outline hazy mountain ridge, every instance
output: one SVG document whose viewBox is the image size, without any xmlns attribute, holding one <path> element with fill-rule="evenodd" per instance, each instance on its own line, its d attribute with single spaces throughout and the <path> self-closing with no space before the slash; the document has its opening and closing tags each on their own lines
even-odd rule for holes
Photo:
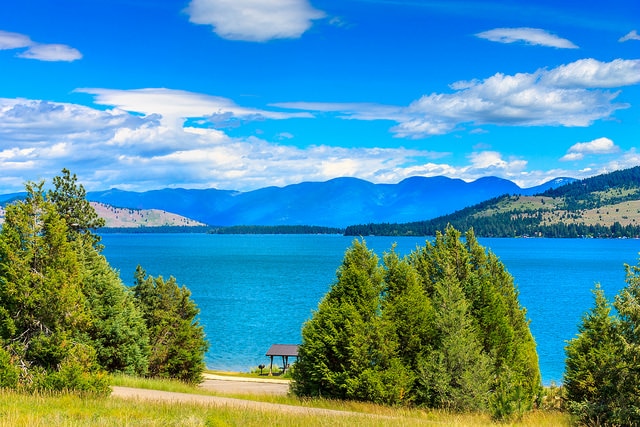
<svg viewBox="0 0 640 427">
<path fill-rule="evenodd" d="M 345 235 L 432 235 L 450 224 L 459 229 L 464 230 L 473 227 L 476 235 L 491 237 L 535 236 L 546 237 L 640 237 L 640 166 L 571 182 L 533 195 L 503 195 L 462 209 L 453 213 L 424 221 L 390 224 L 363 224 L 347 227 Z"/>
<path fill-rule="evenodd" d="M 87 199 L 93 203 L 100 216 L 106 219 L 108 227 L 118 227 L 199 226 L 204 224 L 219 227 L 243 225 L 252 226 L 289 226 L 310 225 L 327 227 L 344 228 L 352 224 L 381 222 L 392 223 L 420 221 L 437 217 L 503 194 L 536 194 L 574 180 L 570 178 L 558 178 L 540 186 L 524 189 L 509 180 L 493 177 L 487 177 L 471 182 L 439 176 L 435 177 L 412 177 L 395 184 L 376 184 L 356 178 L 338 178 L 323 182 L 304 182 L 283 187 L 268 187 L 246 192 L 212 189 L 168 189 L 134 192 L 115 189 L 87 193 Z M 0 195 L 0 206 L 24 196 L 24 192 Z M 4 214 L 0 207 L 0 223 Z"/>
<path fill-rule="evenodd" d="M 89 200 L 117 207 L 137 209 L 159 209 L 214 226 L 255 225 L 312 225 L 343 228 L 351 224 L 367 222 L 406 222 L 424 220 L 447 214 L 490 198 L 505 194 L 535 194 L 573 180 L 569 178 L 556 179 L 537 187 L 522 189 L 511 181 L 494 177 L 487 177 L 468 183 L 462 180 L 443 177 L 412 177 L 395 184 L 376 184 L 356 178 L 338 178 L 323 182 L 304 182 L 283 187 L 268 187 L 246 192 L 212 189 L 199 190 L 173 189 L 156 190 L 138 193 L 114 189 L 86 194 Z"/>
</svg>

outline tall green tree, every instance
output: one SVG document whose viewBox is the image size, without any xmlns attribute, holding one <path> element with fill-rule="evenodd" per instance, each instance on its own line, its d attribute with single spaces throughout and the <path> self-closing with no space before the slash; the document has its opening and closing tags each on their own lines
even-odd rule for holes
<svg viewBox="0 0 640 427">
<path fill-rule="evenodd" d="M 105 369 L 110 372 L 120 372 L 133 375 L 146 375 L 148 367 L 150 351 L 148 330 L 142 313 L 136 304 L 132 290 L 124 285 L 119 275 L 108 263 L 105 257 L 96 250 L 88 242 L 80 245 L 80 261 L 82 266 L 81 285 L 83 293 L 87 299 L 92 321 L 87 331 L 88 340 L 95 349 L 98 362 Z"/>
<path fill-rule="evenodd" d="M 625 265 L 626 273 L 626 286 L 616 295 L 613 305 L 614 311 L 599 285 L 595 286 L 595 306 L 584 316 L 578 328 L 579 334 L 566 345 L 567 355 L 564 380 L 568 407 L 581 423 L 592 425 L 640 425 L 640 264 L 635 266 Z"/>
<path fill-rule="evenodd" d="M 490 410 L 496 418 L 505 418 L 531 408 L 540 391 L 540 376 L 535 345 L 512 278 L 497 258 L 479 245 L 471 231 L 462 239 L 461 233 L 449 226 L 443 233 L 436 233 L 436 239 L 401 259 L 393 249 L 384 256 L 383 266 L 379 265 L 377 256 L 367 249 L 363 242 L 356 241 L 347 251 L 337 274 L 337 280 L 320 303 L 318 309 L 303 327 L 299 357 L 294 372 L 293 391 L 300 395 L 355 399 L 394 404 L 414 404 L 458 410 Z"/>
<path fill-rule="evenodd" d="M 424 290 L 416 270 L 404 259 L 399 258 L 393 247 L 390 252 L 384 255 L 384 267 L 385 271 L 384 280 L 385 286 L 383 297 L 381 315 L 386 334 L 389 349 L 399 365 L 406 369 L 405 374 L 396 375 L 395 379 L 388 382 L 387 386 L 393 384 L 398 390 L 398 396 L 393 403 L 422 403 L 419 397 L 418 373 L 425 356 L 431 352 L 436 335 L 435 310 L 431 300 Z M 409 381 L 404 384 L 403 380 Z"/>
<path fill-rule="evenodd" d="M 464 294 L 460 282 L 456 280 L 456 265 L 452 264 L 440 264 L 443 268 L 443 277 L 434 284 L 433 302 L 435 310 L 436 341 L 431 351 L 424 357 L 423 364 L 419 367 L 421 388 L 420 393 L 428 406 L 457 410 L 483 410 L 487 408 L 491 381 L 492 377 L 489 356 L 483 351 L 475 324 L 470 314 L 470 306 Z"/>
<path fill-rule="evenodd" d="M 67 223 L 69 240 L 73 241 L 80 237 L 89 239 L 96 247 L 100 240 L 100 237 L 94 233 L 95 230 L 105 225 L 105 220 L 99 217 L 94 209 L 86 199 L 86 192 L 83 186 L 77 182 L 77 178 L 76 174 L 72 174 L 68 169 L 64 168 L 61 176 L 57 176 L 53 178 L 54 188 L 48 191 L 47 199 L 55 205 L 57 210 L 60 215 Z"/>
<path fill-rule="evenodd" d="M 385 350 L 382 329 L 379 322 L 380 298 L 383 287 L 383 272 L 379 264 L 379 259 L 366 246 L 365 242 L 356 240 L 346 252 L 342 263 L 337 272 L 337 280 L 320 303 L 312 319 L 305 323 L 302 332 L 303 339 L 298 351 L 300 358 L 293 373 L 294 381 L 293 389 L 297 394 L 305 396 L 318 396 L 379 401 L 387 398 L 381 388 L 381 376 L 384 368 L 390 361 Z"/>
<path fill-rule="evenodd" d="M 637 266 L 625 265 L 626 275 L 626 285 L 617 295 L 613 304 L 620 318 L 619 329 L 624 346 L 622 354 L 624 359 L 624 365 L 620 371 L 621 377 L 619 384 L 619 404 L 620 410 L 616 412 L 621 422 L 640 425 L 640 262 Z"/>
<path fill-rule="evenodd" d="M 535 340 L 531 333 L 525 310 L 519 303 L 519 293 L 513 279 L 496 255 L 484 249 L 478 242 L 472 229 L 465 234 L 465 244 L 470 255 L 471 273 L 465 286 L 467 296 L 472 303 L 471 310 L 478 322 L 479 334 L 485 352 L 491 355 L 495 381 L 492 387 L 494 391 L 491 400 L 492 409 L 496 418 L 505 418 L 514 413 L 520 414 L 529 409 L 538 401 L 541 395 L 541 378 Z"/>
<path fill-rule="evenodd" d="M 209 345 L 205 338 L 204 329 L 198 322 L 197 318 L 199 310 L 191 297 L 190 291 L 184 286 L 179 286 L 173 277 L 166 281 L 161 277 L 148 276 L 142 267 L 138 266 L 135 273 L 135 283 L 133 290 L 137 303 L 143 314 L 149 334 L 150 354 L 149 358 L 148 375 L 153 377 L 174 378 L 190 383 L 199 383 L 202 379 L 202 373 L 205 367 L 204 357 Z"/>
<path fill-rule="evenodd" d="M 50 379 L 66 375 L 60 370 L 65 367 L 88 376 L 90 384 L 93 378 L 100 382 L 98 367 L 91 351 L 82 344 L 83 333 L 88 329 L 91 319 L 81 287 L 81 267 L 73 246 L 67 239 L 68 228 L 53 204 L 45 199 L 43 190 L 44 182 L 26 184 L 27 195 L 25 199 L 7 207 L 5 222 L 0 233 L 0 302 L 1 330 L 4 347 L 22 369 L 22 376 L 26 386 L 38 388 L 48 386 Z M 79 353 L 86 356 L 78 359 Z"/>
<path fill-rule="evenodd" d="M 615 425 L 616 411 L 621 409 L 617 402 L 620 398 L 619 386 L 626 368 L 622 355 L 624 351 L 624 343 L 619 334 L 620 320 L 611 313 L 611 306 L 600 286 L 598 284 L 594 290 L 595 302 L 594 307 L 584 316 L 578 330 L 578 335 L 568 343 L 565 350 L 567 355 L 564 379 L 564 386 L 570 411 L 574 413 L 582 423 L 589 425 Z"/>
<path fill-rule="evenodd" d="M 498 418 L 505 418 L 516 412 L 522 412 L 531 408 L 539 397 L 541 390 L 541 380 L 535 343 L 530 331 L 525 309 L 519 305 L 517 289 L 511 276 L 496 256 L 478 244 L 472 229 L 464 235 L 449 225 L 443 232 L 438 232 L 433 243 L 428 242 L 412 254 L 410 259 L 422 280 L 426 293 L 436 299 L 436 288 L 444 283 L 462 288 L 463 296 L 459 301 L 468 306 L 466 317 L 470 328 L 475 332 L 483 354 L 489 356 L 491 364 L 490 403 L 493 414 Z M 437 313 L 443 310 L 436 308 Z"/>
<path fill-rule="evenodd" d="M 105 224 L 104 219 L 100 218 L 86 198 L 86 192 L 83 186 L 78 183 L 77 176 L 64 168 L 61 176 L 53 177 L 53 188 L 48 191 L 46 197 L 67 224 L 67 239 L 73 247 L 80 264 L 80 273 L 81 289 L 88 303 L 87 307 L 91 317 L 91 323 L 86 333 L 89 341 L 95 349 L 99 364 L 105 369 L 111 372 L 124 372 L 130 374 L 145 374 L 148 364 L 149 349 L 147 328 L 140 311 L 134 302 L 132 293 L 122 282 L 119 276 L 100 253 L 101 248 L 98 244 L 100 237 L 94 231 Z"/>
</svg>

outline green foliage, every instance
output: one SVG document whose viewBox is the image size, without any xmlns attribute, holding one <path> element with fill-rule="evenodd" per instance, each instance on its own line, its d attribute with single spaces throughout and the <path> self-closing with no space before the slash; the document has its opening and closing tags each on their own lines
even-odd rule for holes
<svg viewBox="0 0 640 427">
<path fill-rule="evenodd" d="M 46 198 L 53 203 L 61 217 L 65 220 L 68 228 L 68 234 L 69 240 L 74 240 L 79 237 L 86 238 L 90 240 L 96 246 L 100 240 L 99 236 L 95 235 L 92 231 L 105 225 L 105 220 L 99 217 L 93 208 L 86 199 L 86 192 L 83 186 L 77 183 L 77 176 L 65 168 L 62 171 L 62 176 L 57 176 L 53 178 L 54 189 L 49 191 Z"/>
<path fill-rule="evenodd" d="M 150 350 L 148 332 L 142 313 L 135 303 L 132 291 L 125 287 L 117 273 L 111 268 L 106 259 L 88 244 L 83 244 L 81 248 L 83 269 L 82 278 L 83 291 L 87 298 L 89 309 L 92 317 L 92 321 L 87 333 L 89 341 L 96 350 L 98 363 L 109 372 L 120 372 L 128 374 L 146 375 Z"/>
<path fill-rule="evenodd" d="M 17 388 L 20 374 L 20 369 L 13 363 L 11 355 L 4 349 L 0 347 L 0 389 L 13 389 Z"/>
<path fill-rule="evenodd" d="M 30 389 L 34 391 L 44 391 L 49 392 L 54 391 L 73 391 L 84 395 L 103 396 L 107 396 L 110 392 L 108 376 L 101 368 L 97 362 L 95 350 L 91 346 L 80 344 L 74 344 L 60 363 L 58 369 L 42 371 L 37 371 Z"/>
<path fill-rule="evenodd" d="M 204 368 L 204 355 L 208 348 L 208 343 L 205 338 L 203 327 L 196 322 L 199 310 L 191 298 L 191 293 L 185 286 L 180 287 L 172 276 L 167 282 L 161 277 L 148 276 L 139 265 L 135 274 L 135 284 L 133 290 L 137 303 L 143 314 L 148 329 L 151 349 L 149 360 L 148 374 L 153 377 L 168 378 L 175 378 L 191 383 L 197 383 L 201 381 Z"/>
<path fill-rule="evenodd" d="M 569 342 L 566 348 L 565 388 L 568 407 L 581 423 L 601 425 L 636 425 L 640 423 L 640 273 L 640 267 L 626 265 L 627 276 L 626 285 L 616 297 L 613 306 L 617 314 L 611 314 L 612 308 L 600 287 L 596 285 L 594 307 L 584 316 L 577 336 Z"/>
<path fill-rule="evenodd" d="M 472 232 L 468 232 L 463 241 L 459 232 L 449 226 L 445 233 L 437 233 L 435 241 L 401 259 L 393 250 L 385 255 L 383 266 L 379 266 L 377 257 L 360 240 L 347 250 L 335 283 L 320 303 L 312 318 L 304 324 L 292 389 L 297 395 L 341 398 L 404 405 L 412 404 L 456 410 L 491 410 L 495 418 L 506 419 L 529 410 L 539 398 L 541 390 L 537 353 L 513 280 L 496 257 L 478 244 Z"/>
<path fill-rule="evenodd" d="M 382 290 L 382 273 L 378 265 L 378 260 L 363 242 L 356 241 L 348 251 L 337 273 L 337 281 L 320 304 L 314 316 L 303 328 L 303 340 L 311 345 L 299 348 L 300 359 L 293 374 L 296 392 L 301 395 L 333 397 L 340 398 L 363 399 L 363 395 L 375 380 L 379 352 L 377 347 L 380 342 L 374 339 L 380 331 L 376 318 L 379 307 L 379 295 Z"/>
<path fill-rule="evenodd" d="M 162 291 L 158 311 L 166 314 L 149 328 L 131 290 L 125 287 L 117 274 L 100 253 L 99 238 L 91 231 L 105 224 L 85 199 L 85 190 L 65 168 L 62 177 L 54 178 L 54 189 L 44 193 L 44 182 L 26 184 L 26 197 L 7 206 L 5 222 L 0 232 L 0 386 L 32 391 L 53 391 L 70 390 L 84 394 L 103 395 L 108 393 L 106 371 L 145 375 L 152 361 L 157 374 L 195 381 L 203 369 L 203 354 L 206 349 L 202 328 L 192 321 L 198 311 L 189 298 L 189 290 L 178 288 L 173 279 L 166 283 L 160 279 L 155 282 Z M 152 353 L 149 344 L 149 333 L 156 334 Z"/>
<path fill-rule="evenodd" d="M 28 183 L 26 200 L 7 207 L 6 222 L 0 234 L 0 295 L 3 339 L 5 347 L 2 351 L 2 367 L 7 376 L 3 381 L 7 386 L 32 390 L 55 390 L 70 389 L 93 393 L 105 394 L 107 390 L 100 367 L 95 362 L 95 350 L 81 343 L 83 335 L 89 328 L 91 317 L 87 309 L 87 302 L 81 288 L 81 267 L 73 244 L 68 238 L 66 223 L 58 213 L 55 204 L 44 199 L 43 184 Z M 22 375 L 15 376 L 19 366 Z"/>
<path fill-rule="evenodd" d="M 79 264 L 72 246 L 66 239 L 66 226 L 51 203 L 44 200 L 41 184 L 27 184 L 27 197 L 24 201 L 7 207 L 6 221 L 0 233 L 0 299 L 3 309 L 5 339 L 17 348 L 21 348 L 27 357 L 32 343 L 50 341 L 53 337 L 85 329 L 89 321 L 80 284 Z M 44 364 L 50 363 L 42 360 Z"/>
</svg>

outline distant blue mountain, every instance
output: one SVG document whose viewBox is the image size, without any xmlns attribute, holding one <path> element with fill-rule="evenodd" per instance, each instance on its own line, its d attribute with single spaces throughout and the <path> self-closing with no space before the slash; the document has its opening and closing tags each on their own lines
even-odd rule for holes
<svg viewBox="0 0 640 427">
<path fill-rule="evenodd" d="M 268 187 L 246 192 L 211 189 L 201 190 L 167 189 L 144 192 L 130 192 L 116 189 L 87 193 L 88 200 L 105 203 L 113 206 L 140 209 L 161 209 L 216 226 L 247 225 L 316 225 L 342 228 L 352 224 L 395 222 L 401 223 L 431 219 L 504 194 L 532 195 L 574 181 L 570 178 L 559 178 L 536 187 L 524 189 L 509 180 L 493 177 L 482 178 L 469 183 L 461 180 L 442 177 L 412 177 L 395 184 L 376 184 L 356 178 L 338 178 L 323 182 L 307 182 L 281 187 Z"/>
</svg>

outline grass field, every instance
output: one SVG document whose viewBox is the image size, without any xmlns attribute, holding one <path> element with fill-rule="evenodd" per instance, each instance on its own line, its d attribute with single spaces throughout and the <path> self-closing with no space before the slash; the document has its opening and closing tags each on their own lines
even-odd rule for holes
<svg viewBox="0 0 640 427">
<path fill-rule="evenodd" d="M 557 426 L 570 425 L 570 416 L 558 411 L 536 411 L 526 414 L 521 421 L 505 424 L 494 424 L 487 414 L 455 414 L 442 411 L 393 408 L 363 403 L 322 400 L 303 400 L 288 396 L 233 396 L 250 400 L 313 408 L 330 409 L 343 412 L 339 414 L 321 414 L 289 412 L 279 406 L 265 405 L 259 409 L 252 409 L 191 403 L 164 402 L 117 398 L 84 398 L 69 393 L 49 396 L 27 395 L 6 391 L 0 391 L 0 426 L 223 426 L 384 426 L 392 425 L 409 426 L 428 426 L 432 425 L 465 426 L 506 425 L 531 426 Z M 196 387 L 192 387 L 171 381 L 156 381 L 120 378 L 113 379 L 117 385 L 185 393 L 214 394 Z"/>
</svg>

